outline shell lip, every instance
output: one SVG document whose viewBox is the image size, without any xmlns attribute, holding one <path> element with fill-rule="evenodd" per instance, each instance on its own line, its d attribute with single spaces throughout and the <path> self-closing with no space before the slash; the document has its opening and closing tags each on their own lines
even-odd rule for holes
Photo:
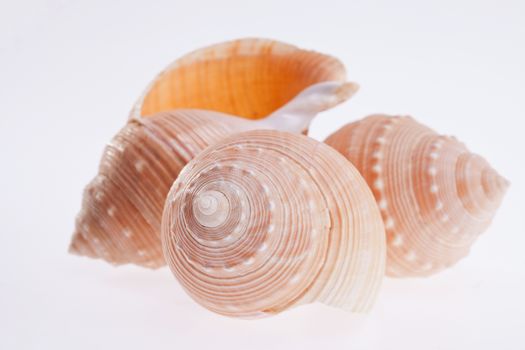
<svg viewBox="0 0 525 350">
<path fill-rule="evenodd" d="M 327 61 L 334 61 L 329 63 L 336 66 L 330 68 L 333 72 L 331 79 L 344 80 L 346 75 L 345 68 L 343 64 L 336 57 L 313 50 L 300 48 L 295 45 L 269 38 L 245 37 L 244 38 L 232 39 L 200 48 L 192 51 L 180 57 L 172 62 L 152 79 L 130 110 L 128 120 L 132 120 L 144 116 L 151 115 L 151 113 L 144 114 L 144 105 L 146 98 L 150 93 L 154 86 L 169 72 L 179 67 L 187 66 L 199 61 L 212 60 L 217 60 L 230 55 L 245 57 L 254 56 L 254 54 L 260 54 L 272 56 L 283 56 L 294 53 L 295 51 L 324 56 Z M 340 102 L 333 104 L 336 105 L 348 99 L 357 89 L 357 84 L 353 87 L 348 86 L 340 91 Z M 264 46 L 264 50 L 260 49 Z"/>
<path fill-rule="evenodd" d="M 351 97 L 358 91 L 360 87 L 359 84 L 352 82 L 344 82 L 336 91 L 336 95 L 338 99 L 342 102 L 347 100 Z"/>
</svg>

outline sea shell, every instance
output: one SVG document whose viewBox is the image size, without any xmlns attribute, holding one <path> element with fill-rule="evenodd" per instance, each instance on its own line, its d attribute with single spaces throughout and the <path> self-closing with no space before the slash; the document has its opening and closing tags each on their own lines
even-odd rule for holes
<svg viewBox="0 0 525 350">
<path fill-rule="evenodd" d="M 249 119 L 260 119 L 270 114 L 282 106 L 303 90 L 316 83 L 327 81 L 346 81 L 346 73 L 343 64 L 336 58 L 312 51 L 303 50 L 291 45 L 269 39 L 252 39 L 248 38 L 222 43 L 200 49 L 177 60 L 170 65 L 154 79 L 133 108 L 131 118 L 152 115 L 162 111 L 185 108 L 213 110 Z"/>
<path fill-rule="evenodd" d="M 401 277 L 428 276 L 452 265 L 468 254 L 471 246 L 477 238 L 489 225 L 502 199 L 508 184 L 483 158 L 468 151 L 464 144 L 451 137 L 441 136 L 409 117 L 391 117 L 383 115 L 375 115 L 345 126 L 329 137 L 325 142 L 339 151 L 357 167 L 373 191 L 384 220 L 387 236 L 387 275 Z"/>
<path fill-rule="evenodd" d="M 106 148 L 99 169 L 99 173 L 85 189 L 82 208 L 77 218 L 75 231 L 70 248 L 70 252 L 82 255 L 101 258 L 114 264 L 132 263 L 153 268 L 165 265 L 160 242 L 160 225 L 163 205 L 170 187 L 185 164 L 206 147 L 233 133 L 245 130 L 265 128 L 277 128 L 293 132 L 302 132 L 316 113 L 348 99 L 356 88 L 352 83 L 326 82 L 312 85 L 294 99 L 265 119 L 257 120 L 248 120 L 216 112 L 197 110 L 178 110 L 160 113 L 146 118 L 134 118 L 117 134 Z"/>
<path fill-rule="evenodd" d="M 217 313 L 233 317 L 254 318 L 272 315 L 292 307 L 316 301 L 354 311 L 367 311 L 374 301 L 384 273 L 385 253 L 385 235 L 380 213 L 371 191 L 356 169 L 336 151 L 324 144 L 302 135 L 270 130 L 256 130 L 233 135 L 202 152 L 185 167 L 171 189 L 166 201 L 162 222 L 162 243 L 169 267 L 190 296 L 201 305 Z"/>
</svg>

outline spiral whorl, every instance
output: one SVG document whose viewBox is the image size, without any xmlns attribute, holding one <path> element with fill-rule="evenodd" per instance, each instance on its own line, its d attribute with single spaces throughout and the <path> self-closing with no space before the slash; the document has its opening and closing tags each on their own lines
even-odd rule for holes
<svg viewBox="0 0 525 350">
<path fill-rule="evenodd" d="M 114 264 L 132 263 L 153 268 L 165 265 L 160 242 L 160 228 L 162 212 L 165 198 L 174 180 L 186 163 L 207 146 L 236 131 L 244 130 L 246 121 L 227 116 L 221 113 L 192 110 L 177 110 L 131 121 L 115 136 L 106 149 L 97 175 L 85 189 L 82 209 L 77 218 L 75 233 L 71 242 L 70 251 L 79 254 L 103 259 Z M 203 218 L 207 216 L 203 207 Z"/>
<path fill-rule="evenodd" d="M 394 117 L 375 115 L 345 126 L 327 138 L 326 143 L 338 150 L 357 167 L 372 189 L 382 213 L 387 235 L 387 275 L 402 277 L 430 275 L 451 266 L 468 254 L 472 244 L 489 225 L 502 199 L 508 183 L 492 169 L 482 157 L 472 153 L 461 143 L 454 138 L 440 135 L 409 117 Z"/>
<path fill-rule="evenodd" d="M 261 130 L 238 134 L 208 148 L 185 167 L 174 184 L 167 198 L 162 223 L 162 237 L 165 256 L 171 269 L 188 293 L 203 306 L 221 314 L 240 317 L 257 317 L 274 314 L 296 305 L 317 301 L 354 310 L 367 309 L 375 297 L 384 268 L 384 235 L 378 210 L 364 181 L 350 163 L 329 147 L 306 137 L 282 132 Z"/>
</svg>

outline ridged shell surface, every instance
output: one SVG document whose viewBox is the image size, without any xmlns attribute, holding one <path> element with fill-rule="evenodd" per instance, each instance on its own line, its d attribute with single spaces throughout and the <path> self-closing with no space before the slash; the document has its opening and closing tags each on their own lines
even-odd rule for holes
<svg viewBox="0 0 525 350">
<path fill-rule="evenodd" d="M 468 254 L 470 248 L 476 239 L 489 225 L 502 199 L 508 184 L 483 158 L 468 151 L 464 144 L 451 137 L 441 136 L 409 117 L 394 117 L 375 115 L 345 126 L 328 138 L 325 142 L 339 151 L 357 167 L 373 191 L 384 220 L 387 237 L 387 275 L 401 277 L 427 276 L 450 266 Z"/>
<path fill-rule="evenodd" d="M 250 119 L 263 118 L 282 106 L 304 89 L 313 84 L 326 81 L 344 81 L 346 76 L 345 69 L 340 61 L 332 57 L 319 53 L 300 49 L 294 46 L 276 41 L 264 39 L 240 39 L 203 48 L 176 60 L 154 79 L 136 104 L 131 114 L 132 118 L 151 115 L 163 111 L 181 108 L 191 108 L 212 110 Z"/>
<path fill-rule="evenodd" d="M 257 130 L 233 135 L 206 149 L 185 167 L 171 189 L 166 201 L 162 222 L 163 249 L 170 268 L 190 296 L 204 307 L 227 316 L 249 318 L 269 316 L 295 306 L 316 301 L 354 311 L 367 311 L 375 299 L 384 272 L 385 254 L 385 240 L 383 224 L 372 193 L 359 173 L 344 157 L 326 145 L 304 136 L 269 130 Z"/>
<path fill-rule="evenodd" d="M 244 130 L 245 120 L 214 112 L 191 110 L 177 110 L 131 121 L 116 135 L 106 148 L 99 167 L 99 173 L 85 189 L 81 211 L 77 217 L 75 231 L 70 248 L 71 252 L 96 258 L 101 258 L 114 264 L 132 263 L 152 268 L 165 265 L 160 242 L 160 226 L 163 207 L 166 196 L 174 180 L 186 163 L 211 143 L 215 142 L 234 132 Z"/>
</svg>

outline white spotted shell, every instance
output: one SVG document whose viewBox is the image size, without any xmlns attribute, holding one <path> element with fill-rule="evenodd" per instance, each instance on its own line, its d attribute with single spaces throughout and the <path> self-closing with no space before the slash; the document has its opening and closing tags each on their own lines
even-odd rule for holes
<svg viewBox="0 0 525 350">
<path fill-rule="evenodd" d="M 97 175 L 85 189 L 82 208 L 77 218 L 75 231 L 70 247 L 70 252 L 95 258 L 101 258 L 116 265 L 130 263 L 155 268 L 165 264 L 160 242 L 160 225 L 163 205 L 170 187 L 183 167 L 195 156 L 206 147 L 233 133 L 246 130 L 265 128 L 275 128 L 298 133 L 303 132 L 316 114 L 349 98 L 356 88 L 353 83 L 323 82 L 309 87 L 285 105 L 266 118 L 254 121 L 211 111 L 181 109 L 141 118 L 134 118 L 117 134 L 106 148 Z"/>
<path fill-rule="evenodd" d="M 409 117 L 394 117 L 375 115 L 345 126 L 327 138 L 325 142 L 339 151 L 357 167 L 372 189 L 383 217 L 387 236 L 387 275 L 399 277 L 426 276 L 440 271 L 452 265 L 465 256 L 476 239 L 489 225 L 502 199 L 508 184 L 482 157 L 469 152 L 465 146 L 454 138 L 440 135 Z"/>
<path fill-rule="evenodd" d="M 191 297 L 204 307 L 227 316 L 249 318 L 269 316 L 295 306 L 318 301 L 330 305 L 354 311 L 367 311 L 375 299 L 384 273 L 385 253 L 385 240 L 383 224 L 372 193 L 356 169 L 336 151 L 324 144 L 302 135 L 269 130 L 257 130 L 233 135 L 206 149 L 186 166 L 173 185 L 167 198 L 162 221 L 162 239 L 164 251 L 169 267 Z"/>
</svg>

